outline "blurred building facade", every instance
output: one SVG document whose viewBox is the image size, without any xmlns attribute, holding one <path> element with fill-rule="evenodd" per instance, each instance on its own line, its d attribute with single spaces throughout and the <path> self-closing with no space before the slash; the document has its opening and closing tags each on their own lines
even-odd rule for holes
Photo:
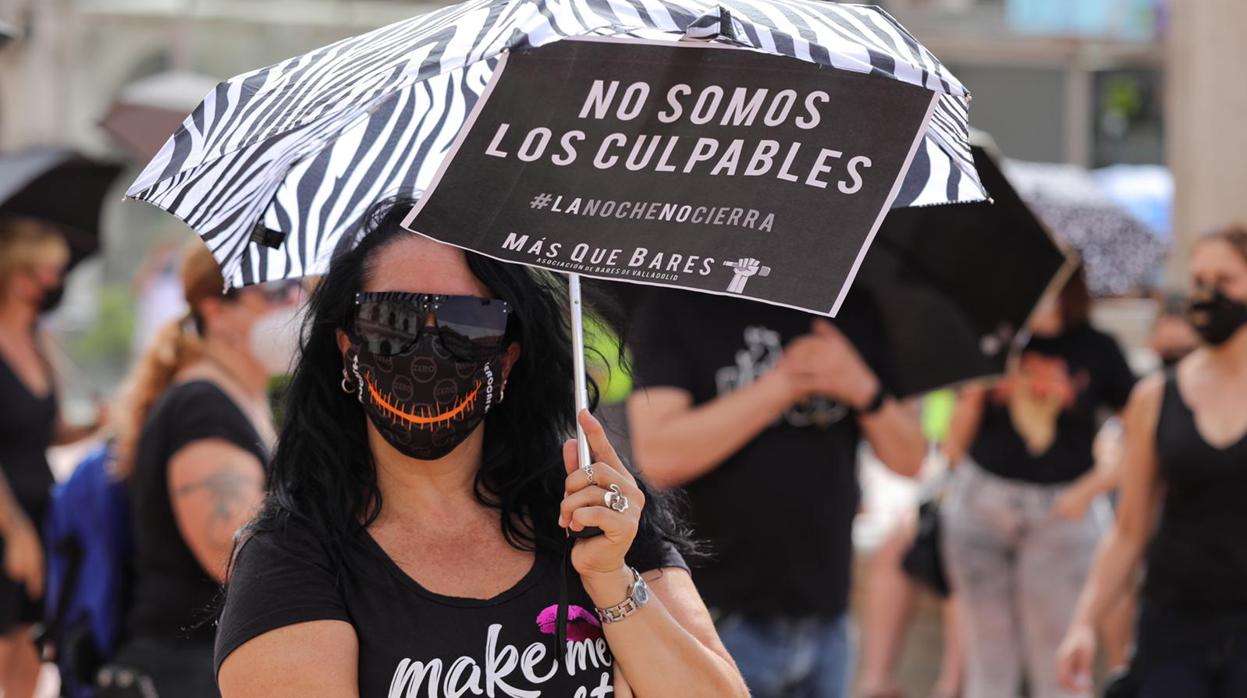
<svg viewBox="0 0 1247 698">
<path fill-rule="evenodd" d="M 1165 21 L 1159 0 L 892 0 L 885 5 L 963 80 L 973 93 L 971 121 L 978 128 L 990 132 L 1008 157 L 1044 162 L 1066 162 L 1090 168 L 1114 164 L 1159 164 L 1164 162 L 1161 89 L 1164 58 L 1160 37 Z"/>
<path fill-rule="evenodd" d="M 1242 0 L 884 0 L 884 5 L 956 72 L 973 91 L 972 124 L 993 134 L 1004 153 L 1015 158 L 1095 167 L 1118 163 L 1156 163 L 1171 166 L 1177 186 L 1175 229 L 1182 240 L 1233 217 L 1247 218 L 1243 157 L 1247 152 L 1247 132 L 1236 123 L 1247 110 L 1247 82 L 1237 73 L 1247 51 L 1236 32 L 1247 23 L 1247 3 Z M 0 0 L 0 19 L 17 33 L 0 47 L 0 149 L 50 143 L 68 144 L 93 154 L 123 157 L 123 152 L 99 127 L 99 121 L 125 84 L 166 71 L 181 69 L 221 79 L 441 5 L 443 0 Z M 131 277 L 144 250 L 155 239 L 186 233 L 174 220 L 142 205 L 121 203 L 120 193 L 107 210 L 108 255 L 97 274 L 118 283 Z M 1185 254 L 1180 243 L 1169 273 L 1170 283 L 1180 283 Z"/>
<path fill-rule="evenodd" d="M 1006 153 L 1016 158 L 1093 166 L 1122 162 L 1163 163 L 1161 78 L 1166 57 L 1159 37 L 1170 23 L 1160 0 L 884 0 L 884 5 L 952 67 L 975 92 L 973 123 L 993 133 Z M 0 53 L 0 85 L 5 90 L 0 111 L 0 145 L 11 147 L 27 142 L 63 139 L 101 149 L 108 146 L 94 122 L 125 83 L 167 69 L 191 70 L 223 78 L 443 4 L 438 0 L 45 0 L 0 0 L 0 16 L 25 32 Z M 1236 5 L 1232 0 L 1211 0 L 1190 5 Z"/>
<path fill-rule="evenodd" d="M 1247 61 L 1247 45 L 1240 36 L 1247 25 L 1247 3 L 1242 0 L 1173 0 L 1173 10 L 1166 56 L 1168 72 L 1166 110 L 1169 134 L 1165 156 L 1178 184 L 1174 216 L 1175 230 L 1187 242 L 1209 230 L 1233 220 L 1247 221 L 1247 129 L 1243 128 L 1247 112 L 1247 80 L 1242 73 Z M 1183 278 L 1189 244 L 1176 246 L 1170 262 L 1169 277 L 1173 282 Z"/>
</svg>

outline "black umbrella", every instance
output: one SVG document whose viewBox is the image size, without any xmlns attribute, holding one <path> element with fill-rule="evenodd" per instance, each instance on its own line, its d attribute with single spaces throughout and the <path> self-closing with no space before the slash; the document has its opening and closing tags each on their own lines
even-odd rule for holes
<svg viewBox="0 0 1247 698">
<path fill-rule="evenodd" d="M 886 347 L 880 356 L 865 357 L 898 395 L 907 396 L 971 379 L 1002 373 L 1016 337 L 1046 289 L 1065 278 L 1066 255 L 1004 177 L 996 163 L 981 147 L 973 147 L 974 164 L 994 202 L 892 209 L 878 233 L 845 302 L 846 308 L 870 303 L 881 324 Z"/>
<path fill-rule="evenodd" d="M 99 222 L 104 199 L 121 169 L 120 165 L 96 161 L 62 148 L 43 147 L 29 149 L 0 156 L 0 214 L 33 218 L 52 225 L 66 237 L 71 253 L 69 268 L 99 249 Z"/>
</svg>

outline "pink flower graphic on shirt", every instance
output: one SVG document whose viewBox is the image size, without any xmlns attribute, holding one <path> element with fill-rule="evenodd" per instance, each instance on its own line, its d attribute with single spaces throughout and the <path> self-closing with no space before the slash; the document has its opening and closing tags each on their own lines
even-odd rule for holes
<svg viewBox="0 0 1247 698">
<path fill-rule="evenodd" d="M 575 642 L 583 640 L 595 640 L 603 636 L 599 621 L 595 614 L 578 605 L 573 604 L 568 607 L 568 621 L 567 634 L 568 640 Z M 551 605 L 540 612 L 537 617 L 536 622 L 541 632 L 548 635 L 556 635 L 559 605 Z"/>
</svg>

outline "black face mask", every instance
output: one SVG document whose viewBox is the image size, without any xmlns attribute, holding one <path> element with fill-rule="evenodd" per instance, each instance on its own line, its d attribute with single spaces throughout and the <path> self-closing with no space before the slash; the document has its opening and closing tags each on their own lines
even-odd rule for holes
<svg viewBox="0 0 1247 698">
<path fill-rule="evenodd" d="M 389 356 L 375 355 L 354 337 L 346 358 L 355 383 L 358 398 L 372 423 L 389 444 L 404 455 L 421 460 L 437 460 L 450 453 L 480 425 L 491 408 L 500 400 L 503 379 L 501 353 L 480 361 L 467 361 L 451 356 L 434 333 L 425 333 L 405 352 Z"/>
<path fill-rule="evenodd" d="M 1177 365 L 1189 352 L 1181 352 L 1179 353 L 1169 352 L 1159 354 L 1159 357 L 1163 368 L 1171 368 Z"/>
<path fill-rule="evenodd" d="M 1197 300 L 1193 299 L 1189 306 L 1187 314 L 1189 320 L 1199 335 L 1209 344 L 1215 346 L 1225 343 L 1241 328 L 1247 324 L 1247 304 L 1227 297 L 1219 290 L 1214 290 L 1211 295 L 1201 294 Z"/>
<path fill-rule="evenodd" d="M 65 289 L 64 284 L 58 284 L 57 286 L 45 289 L 40 300 L 40 314 L 46 313 L 52 311 L 58 306 L 64 295 Z"/>
</svg>

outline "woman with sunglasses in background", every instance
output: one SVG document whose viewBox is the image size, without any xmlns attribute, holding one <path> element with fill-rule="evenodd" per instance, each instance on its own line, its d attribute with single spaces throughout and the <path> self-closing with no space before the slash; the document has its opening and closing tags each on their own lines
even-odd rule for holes
<svg viewBox="0 0 1247 698">
<path fill-rule="evenodd" d="M 595 460 L 591 470 L 577 469 L 574 439 L 573 370 L 565 288 L 551 274 L 491 260 L 403 231 L 409 203 L 387 203 L 372 211 L 357 247 L 338 256 L 312 298 L 301 358 L 295 370 L 265 506 L 239 545 L 217 636 L 218 677 L 224 697 L 397 696 L 597 697 L 634 695 L 724 698 L 747 695 L 743 682 L 720 642 L 681 556 L 688 544 L 667 503 L 625 469 L 594 417 L 579 415 Z M 589 526 L 604 532 L 596 537 L 568 538 Z"/>
<path fill-rule="evenodd" d="M 1119 685 L 1139 698 L 1239 698 L 1247 695 L 1247 508 L 1242 500 L 1247 488 L 1247 227 L 1234 225 L 1196 243 L 1188 261 L 1193 292 L 1187 316 L 1205 344 L 1169 368 L 1142 381 L 1130 397 L 1123 419 L 1122 488 L 1116 523 L 1102 543 L 1059 654 L 1059 678 L 1071 690 L 1089 689 L 1097 644 L 1094 630 L 1122 593 L 1130 590 L 1141 562 L 1145 569 L 1130 676 Z"/>
<path fill-rule="evenodd" d="M 271 342 L 261 356 L 257 334 L 266 319 L 293 306 L 295 287 L 281 283 L 223 293 L 224 279 L 209 250 L 197 239 L 186 250 L 180 272 L 189 316 L 160 330 L 133 372 L 119 430 L 116 470 L 130 481 L 136 546 L 133 587 L 123 643 L 113 664 L 100 673 L 101 695 L 153 695 L 189 698 L 218 695 L 213 674 L 211 625 L 236 532 L 256 512 L 264 490 L 264 465 L 275 437 L 266 390 L 275 362 Z"/>
</svg>

